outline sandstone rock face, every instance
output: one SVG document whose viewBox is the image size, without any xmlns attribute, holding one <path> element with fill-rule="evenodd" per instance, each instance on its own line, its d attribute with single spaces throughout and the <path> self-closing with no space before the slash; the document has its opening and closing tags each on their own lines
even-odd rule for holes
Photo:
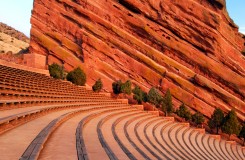
<svg viewBox="0 0 245 160">
<path fill-rule="evenodd" d="M 211 115 L 215 107 L 219 107 L 225 111 L 234 108 L 241 119 L 245 121 L 245 59 L 244 50 L 245 40 L 244 36 L 238 33 L 238 29 L 228 15 L 225 0 L 110 0 L 35 0 L 31 22 L 32 26 L 31 33 L 30 52 L 48 56 L 48 64 L 55 62 L 64 63 L 65 68 L 69 70 L 80 65 L 86 71 L 88 79 L 88 85 L 92 85 L 98 78 L 102 79 L 106 90 L 111 90 L 111 82 L 119 79 L 124 80 L 131 79 L 134 84 L 140 86 L 147 91 L 153 86 L 158 86 L 163 93 L 169 88 L 174 98 L 174 104 L 178 105 L 182 102 L 194 110 L 200 111 L 207 116 Z"/>
</svg>

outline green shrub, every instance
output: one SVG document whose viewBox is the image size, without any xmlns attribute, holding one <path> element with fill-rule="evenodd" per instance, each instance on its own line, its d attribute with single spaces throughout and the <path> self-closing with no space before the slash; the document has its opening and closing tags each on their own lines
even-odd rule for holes
<svg viewBox="0 0 245 160">
<path fill-rule="evenodd" d="M 156 88 L 152 87 L 149 91 L 147 97 L 148 101 L 158 107 L 159 107 L 160 104 L 163 98 L 162 96 Z"/>
<path fill-rule="evenodd" d="M 219 108 L 216 108 L 212 115 L 210 120 L 208 122 L 209 127 L 212 129 L 216 128 L 216 134 L 218 134 L 219 129 L 221 126 L 224 120 L 224 115 L 223 111 Z"/>
<path fill-rule="evenodd" d="M 191 120 L 191 114 L 187 107 L 186 107 L 184 103 L 182 103 L 179 108 L 179 109 L 176 110 L 176 114 L 180 117 L 184 118 L 186 121 Z"/>
<path fill-rule="evenodd" d="M 197 126 L 203 123 L 204 121 L 204 117 L 200 112 L 196 112 L 196 113 L 192 115 L 192 120 Z"/>
<path fill-rule="evenodd" d="M 103 87 L 103 83 L 102 83 L 101 79 L 98 79 L 92 87 L 93 91 L 96 92 L 100 92 Z"/>
<path fill-rule="evenodd" d="M 63 74 L 64 76 L 64 74 L 63 70 L 61 66 L 55 63 L 52 64 L 48 66 L 50 76 L 56 79 L 64 79 Z"/>
<path fill-rule="evenodd" d="M 225 116 L 224 121 L 224 122 L 221 127 L 222 131 L 223 132 L 229 135 L 229 138 L 231 134 L 235 134 L 238 135 L 240 131 L 240 126 L 239 122 L 237 118 L 237 116 L 234 110 L 233 109 Z"/>
<path fill-rule="evenodd" d="M 126 82 L 121 85 L 121 93 L 127 94 L 130 95 L 132 91 L 131 86 L 132 84 L 130 80 L 127 80 Z"/>
<path fill-rule="evenodd" d="M 80 67 L 77 68 L 67 74 L 67 80 L 73 83 L 74 84 L 84 86 L 86 82 L 86 75 Z"/>
<path fill-rule="evenodd" d="M 122 83 L 121 80 L 119 80 L 117 81 L 112 83 L 112 87 L 114 95 L 115 94 L 120 94 L 121 92 L 121 87 Z"/>
<path fill-rule="evenodd" d="M 119 94 L 122 93 L 130 95 L 132 91 L 131 89 L 131 85 L 132 85 L 130 80 L 128 80 L 124 83 L 123 84 L 121 80 L 114 82 L 112 84 L 113 93 L 115 94 Z"/>
<path fill-rule="evenodd" d="M 142 102 L 147 102 L 147 93 L 141 90 L 142 89 L 138 86 L 135 86 L 135 87 L 132 91 L 134 94 L 133 98 L 140 104 L 142 104 Z"/>
<path fill-rule="evenodd" d="M 163 99 L 162 100 L 161 104 L 162 106 L 162 111 L 165 112 L 166 117 L 168 114 L 168 113 L 172 113 L 174 111 L 172 102 L 172 98 L 170 90 L 168 89 Z"/>
</svg>

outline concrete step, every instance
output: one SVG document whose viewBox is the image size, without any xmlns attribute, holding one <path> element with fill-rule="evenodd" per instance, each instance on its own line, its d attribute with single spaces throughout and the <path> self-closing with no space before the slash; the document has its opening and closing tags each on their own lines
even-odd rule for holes
<svg viewBox="0 0 245 160">
<path fill-rule="evenodd" d="M 154 157 L 158 159 L 168 159 L 167 156 L 158 151 L 154 148 L 155 147 L 151 145 L 145 136 L 144 132 L 144 128 L 146 124 L 150 121 L 155 120 L 159 120 L 159 117 L 157 116 L 151 116 L 153 117 L 146 118 L 139 121 L 138 121 L 134 127 L 134 131 L 136 135 L 137 138 L 140 142 Z"/>
<path fill-rule="evenodd" d="M 182 134 L 178 135 L 177 129 L 180 129 L 185 127 L 180 124 L 176 123 L 168 123 L 168 125 L 162 127 L 161 132 L 162 139 L 167 143 L 168 143 L 169 147 L 173 149 L 176 153 L 184 159 L 193 159 L 188 152 L 186 152 L 185 148 L 181 146 L 181 144 L 184 145 L 183 139 L 182 138 Z M 170 129 L 174 129 L 172 128 L 176 128 L 176 133 L 172 133 L 171 134 Z"/>
<path fill-rule="evenodd" d="M 130 159 L 134 160 L 135 159 L 144 159 L 144 158 L 129 141 L 124 129 L 124 127 L 126 123 L 130 118 L 141 115 L 144 116 L 144 115 L 148 115 L 147 113 L 140 111 L 129 114 L 128 114 L 124 116 L 116 118 L 112 125 L 112 133 L 114 138 L 117 142 L 118 144 L 124 152 L 129 158 Z"/>
<path fill-rule="evenodd" d="M 107 147 L 110 148 L 111 152 L 119 159 L 123 160 L 125 159 L 129 159 L 128 155 L 125 153 L 118 143 L 113 137 L 112 125 L 115 120 L 120 117 L 130 114 L 135 113 L 135 112 L 138 113 L 140 112 L 135 109 L 133 110 L 128 110 L 115 113 L 109 115 L 100 120 L 100 121 L 97 126 L 97 132 L 100 138 L 101 143 L 109 146 Z"/>
<path fill-rule="evenodd" d="M 110 108 L 103 107 L 95 109 L 91 108 L 91 109 L 84 112 L 82 112 L 63 123 L 61 126 L 57 128 L 46 143 L 44 148 L 41 153 L 38 159 L 51 159 L 49 160 L 56 159 L 65 159 L 63 160 L 70 159 L 77 159 L 76 142 L 76 130 L 77 126 L 81 120 L 82 119 L 86 116 L 106 110 L 111 110 L 111 108 Z"/>
<path fill-rule="evenodd" d="M 226 147 L 226 141 L 224 140 L 220 140 L 219 143 L 219 147 L 221 148 L 222 152 L 225 156 L 226 157 L 228 158 L 226 159 L 234 159 L 234 157 L 231 157 Z"/>
<path fill-rule="evenodd" d="M 172 122 L 173 124 L 173 121 L 165 120 L 167 121 L 157 123 L 153 128 L 153 135 L 156 142 L 160 145 L 162 149 L 166 151 L 170 156 L 171 157 L 173 157 L 173 159 L 184 159 L 183 157 L 179 156 L 179 154 L 174 149 L 172 145 L 169 144 L 171 143 L 166 143 L 165 139 L 162 138 L 163 135 L 161 133 L 161 129 L 166 126 L 171 124 Z"/>
<path fill-rule="evenodd" d="M 161 124 L 165 124 L 166 120 L 161 117 L 159 117 L 159 119 L 152 120 L 147 123 L 144 127 L 144 135 L 147 140 L 149 143 L 154 149 L 155 150 L 160 154 L 166 158 L 164 159 L 174 159 L 174 157 L 170 154 L 169 153 L 169 152 L 163 149 L 161 145 L 159 145 L 155 139 L 153 133 L 153 129 L 155 125 L 159 123 Z"/>
<path fill-rule="evenodd" d="M 77 138 L 77 143 L 79 143 L 79 148 L 77 147 L 78 150 L 82 150 L 77 152 L 79 153 L 79 156 L 84 156 L 84 155 L 90 159 L 98 159 L 99 157 L 103 159 L 109 159 L 110 156 L 114 156 L 113 154 L 107 155 L 107 153 L 102 146 L 104 146 L 108 151 L 108 147 L 102 144 L 101 144 L 100 140 L 98 136 L 97 129 L 97 125 L 95 124 L 98 124 L 100 120 L 113 112 L 119 112 L 123 110 L 130 109 L 132 109 L 132 107 L 123 107 L 112 110 L 112 109 L 105 112 L 101 112 L 96 114 L 91 114 L 83 119 L 81 121 L 77 128 Z"/>
<path fill-rule="evenodd" d="M 201 142 L 206 150 L 206 153 L 210 155 L 211 157 L 215 159 L 219 159 L 220 158 L 216 156 L 210 147 L 209 143 L 208 142 L 208 135 L 206 134 L 200 133 L 201 136 L 202 134 L 202 142 Z"/>
<path fill-rule="evenodd" d="M 0 148 L 1 160 L 19 159 L 24 152 L 28 146 L 39 133 L 42 129 L 50 123 L 56 117 L 60 116 L 71 111 L 72 110 L 64 110 L 56 112 L 55 112 L 39 118 L 31 121 L 31 122 L 22 125 L 12 130 L 0 135 Z"/>
<path fill-rule="evenodd" d="M 183 134 L 182 136 L 184 140 L 184 142 L 187 147 L 196 158 L 201 159 L 205 159 L 203 160 L 207 159 L 208 155 L 207 155 L 201 151 L 200 152 L 200 147 L 199 149 L 197 144 L 196 146 L 197 148 L 194 147 L 193 143 L 197 142 L 195 140 L 195 139 L 198 133 L 199 134 L 200 132 L 199 131 L 195 131 L 195 129 L 186 128 L 183 130 Z M 197 134 L 191 134 L 193 133 L 193 132 Z M 195 141 L 191 141 L 191 139 L 193 140 Z M 211 158 L 210 156 L 209 158 Z"/>
<path fill-rule="evenodd" d="M 144 145 L 140 142 L 135 133 L 135 126 L 138 122 L 142 120 L 143 119 L 150 118 L 153 116 L 150 114 L 149 114 L 142 116 L 142 115 L 135 117 L 133 117 L 126 122 L 124 126 L 124 131 L 128 140 L 129 140 L 130 144 L 135 147 L 135 148 L 144 158 L 145 159 L 157 159 L 156 157 L 152 155 L 150 151 L 146 149 Z"/>
</svg>

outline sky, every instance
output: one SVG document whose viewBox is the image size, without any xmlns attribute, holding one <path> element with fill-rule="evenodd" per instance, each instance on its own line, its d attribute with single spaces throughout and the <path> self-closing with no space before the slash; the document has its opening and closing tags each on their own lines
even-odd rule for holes
<svg viewBox="0 0 245 160">
<path fill-rule="evenodd" d="M 0 0 L 0 22 L 2 22 L 22 32 L 28 36 L 30 35 L 30 30 L 31 26 L 30 22 L 31 12 L 33 5 L 33 0 Z M 227 8 L 230 16 L 239 27 L 239 31 L 245 34 L 245 0 L 226 0 L 227 4 Z"/>
<path fill-rule="evenodd" d="M 239 31 L 244 34 L 245 34 L 245 0 L 226 0 L 227 9 L 230 16 L 239 27 Z"/>
</svg>

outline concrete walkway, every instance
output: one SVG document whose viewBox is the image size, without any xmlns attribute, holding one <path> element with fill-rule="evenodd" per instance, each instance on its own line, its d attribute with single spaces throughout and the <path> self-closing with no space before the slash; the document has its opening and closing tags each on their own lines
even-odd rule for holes
<svg viewBox="0 0 245 160">
<path fill-rule="evenodd" d="M 37 136 L 40 131 L 54 119 L 61 115 L 71 111 L 73 110 L 63 110 L 61 111 L 55 112 L 42 117 L 31 121 L 5 133 L 1 135 L 0 136 L 0 151 L 1 155 L 0 159 L 3 160 L 15 160 L 19 159 L 25 150 L 36 136 Z"/>
<path fill-rule="evenodd" d="M 77 159 L 76 142 L 76 128 L 81 119 L 85 117 L 88 113 L 88 112 L 84 112 L 70 119 L 65 122 L 54 131 L 54 132 L 48 140 L 39 157 L 40 160 L 75 160 Z M 99 112 L 97 111 L 89 111 L 89 114 L 90 113 Z"/>
</svg>

